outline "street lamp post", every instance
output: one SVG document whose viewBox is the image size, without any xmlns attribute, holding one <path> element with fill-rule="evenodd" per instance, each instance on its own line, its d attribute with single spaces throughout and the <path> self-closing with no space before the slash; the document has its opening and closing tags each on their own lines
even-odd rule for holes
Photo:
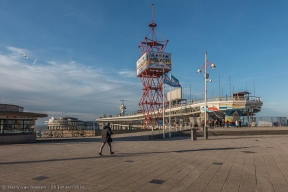
<svg viewBox="0 0 288 192">
<path fill-rule="evenodd" d="M 207 56 L 207 52 L 205 52 L 205 55 L 204 66 L 201 66 L 197 71 L 197 73 L 201 73 L 202 72 L 200 68 L 204 68 L 204 101 L 205 99 L 204 104 L 205 105 L 204 108 L 204 138 L 207 139 L 208 139 L 208 135 L 207 122 L 207 81 L 213 82 L 211 81 L 213 80 L 209 79 L 209 73 L 207 73 L 207 67 L 208 61 Z M 212 62 L 210 68 L 214 69 L 215 67 L 216 69 L 216 65 L 213 63 Z"/>
</svg>

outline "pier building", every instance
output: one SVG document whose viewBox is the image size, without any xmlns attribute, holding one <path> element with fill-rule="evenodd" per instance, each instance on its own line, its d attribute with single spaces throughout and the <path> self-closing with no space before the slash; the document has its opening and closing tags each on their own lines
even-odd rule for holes
<svg viewBox="0 0 288 192">
<path fill-rule="evenodd" d="M 35 142 L 36 140 L 36 135 L 35 130 L 36 120 L 39 118 L 47 117 L 48 115 L 47 114 L 28 112 L 24 112 L 24 108 L 16 105 L 6 104 L 0 104 L 0 143 L 16 143 Z"/>
<path fill-rule="evenodd" d="M 207 103 L 206 112 L 208 121 L 218 119 L 223 121 L 224 125 L 231 127 L 235 126 L 235 121 L 240 119 L 246 125 L 251 125 L 251 121 L 253 116 L 260 111 L 263 104 L 261 97 L 254 96 L 250 96 L 250 93 L 245 91 L 246 92 L 239 92 L 235 93 L 230 97 L 222 97 L 208 98 Z M 186 99 L 178 98 L 171 101 L 171 108 L 166 107 L 164 113 L 164 121 L 165 127 L 169 127 L 169 115 L 171 119 L 171 126 L 190 126 L 188 127 L 200 126 L 202 121 L 204 120 L 204 100 L 192 101 L 187 101 Z M 143 113 L 140 112 L 129 115 L 101 118 L 97 118 L 96 120 L 101 128 L 105 122 L 110 122 L 112 129 L 123 129 L 142 128 L 142 126 L 144 119 Z M 149 128 L 154 127 L 161 127 L 161 123 L 156 124 L 152 124 Z"/>
<path fill-rule="evenodd" d="M 84 121 L 77 119 L 79 118 L 71 117 L 64 117 L 56 118 L 53 117 L 48 120 L 49 121 L 44 121 L 47 126 L 49 130 L 93 130 L 97 128 L 98 127 L 96 122 L 94 121 Z"/>
</svg>

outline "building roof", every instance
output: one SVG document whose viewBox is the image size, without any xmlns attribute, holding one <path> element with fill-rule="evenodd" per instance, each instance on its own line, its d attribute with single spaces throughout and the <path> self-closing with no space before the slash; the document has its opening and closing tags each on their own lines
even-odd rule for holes
<svg viewBox="0 0 288 192">
<path fill-rule="evenodd" d="M 243 95 L 252 94 L 249 92 L 245 91 L 243 92 L 239 92 L 233 93 L 233 97 L 235 95 Z"/>
<path fill-rule="evenodd" d="M 23 112 L 24 108 L 16 105 L 8 104 L 0 104 L 0 111 L 3 112 L 9 112 L 7 111 L 12 112 L 10 111 L 17 112 Z"/>
<path fill-rule="evenodd" d="M 17 105 L 9 104 L 0 104 L 0 115 L 3 116 L 11 116 L 34 117 L 46 117 L 49 115 L 45 114 L 39 113 L 28 112 L 24 112 L 24 108 Z"/>
<path fill-rule="evenodd" d="M 28 117 L 26 116 L 31 117 L 48 117 L 48 115 L 47 114 L 37 113 L 29 112 L 25 112 L 9 111 L 0 111 L 0 115 L 3 116 L 3 115 L 6 116 L 24 116 Z"/>
</svg>

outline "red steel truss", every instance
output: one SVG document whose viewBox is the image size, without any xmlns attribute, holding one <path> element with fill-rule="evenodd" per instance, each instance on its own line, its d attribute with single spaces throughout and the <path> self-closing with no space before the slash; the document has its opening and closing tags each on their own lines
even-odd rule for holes
<svg viewBox="0 0 288 192">
<path fill-rule="evenodd" d="M 162 74 L 170 72 L 166 69 L 152 69 L 148 68 L 138 75 L 142 83 L 143 87 L 143 94 L 139 102 L 139 106 L 144 116 L 143 128 L 148 128 L 156 125 L 158 120 L 163 118 L 163 99 L 164 101 L 164 106 L 168 106 L 167 98 L 163 93 L 163 82 L 164 78 Z M 154 6 L 152 3 L 152 21 L 148 26 L 152 29 L 148 34 L 140 43 L 138 47 L 141 53 L 141 57 L 144 53 L 149 52 L 164 52 L 165 48 L 169 41 L 162 36 L 162 35 L 155 31 L 156 23 L 154 23 Z M 157 40 L 155 33 L 159 34 L 163 38 L 158 40 Z"/>
<path fill-rule="evenodd" d="M 163 100 L 164 98 L 164 104 L 167 104 L 167 100 L 165 94 L 163 98 L 163 76 L 159 76 L 156 71 L 154 74 L 148 73 L 145 71 L 141 74 L 140 79 L 141 80 L 143 87 L 143 94 L 139 103 L 140 109 L 142 110 L 144 117 L 143 128 L 147 128 L 152 125 L 156 125 L 158 119 L 162 119 L 163 111 Z"/>
</svg>

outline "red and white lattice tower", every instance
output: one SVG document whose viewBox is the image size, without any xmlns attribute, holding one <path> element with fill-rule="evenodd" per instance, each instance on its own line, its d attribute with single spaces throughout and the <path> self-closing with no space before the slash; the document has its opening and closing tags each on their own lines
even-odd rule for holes
<svg viewBox="0 0 288 192">
<path fill-rule="evenodd" d="M 142 83 L 143 87 L 143 94 L 139 102 L 139 106 L 144 116 L 143 128 L 147 128 L 156 125 L 157 121 L 163 118 L 163 102 L 164 106 L 168 104 L 167 99 L 163 92 L 164 73 L 168 73 L 172 68 L 171 57 L 171 53 L 165 53 L 164 51 L 169 41 L 154 29 L 158 26 L 154 22 L 154 6 L 152 3 L 152 21 L 149 25 L 151 30 L 145 38 L 141 42 L 138 47 L 140 51 L 141 55 L 136 64 L 137 75 L 140 79 Z M 157 40 L 156 34 L 162 37 Z"/>
</svg>

